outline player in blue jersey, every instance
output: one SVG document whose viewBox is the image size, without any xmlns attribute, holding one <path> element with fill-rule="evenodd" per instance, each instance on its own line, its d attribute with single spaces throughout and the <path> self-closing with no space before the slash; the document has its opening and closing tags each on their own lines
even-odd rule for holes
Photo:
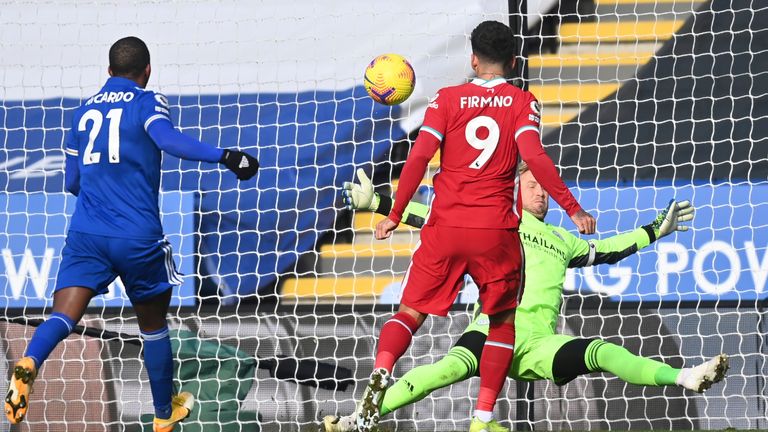
<svg viewBox="0 0 768 432">
<path fill-rule="evenodd" d="M 166 317 L 173 287 L 182 283 L 176 270 L 170 245 L 163 237 L 158 204 L 162 151 L 187 160 L 219 162 L 235 173 L 240 180 L 248 180 L 256 174 L 259 166 L 257 159 L 243 152 L 213 147 L 175 131 L 171 121 L 166 96 L 145 89 L 151 73 L 149 50 L 144 42 L 135 37 L 127 37 L 114 42 L 109 52 L 109 78 L 103 88 L 75 111 L 64 149 L 66 155 L 65 188 L 79 198 L 70 224 L 55 287 L 52 314 L 35 332 L 22 359 L 14 367 L 5 403 L 6 416 L 12 424 L 20 423 L 26 415 L 32 384 L 42 364 L 60 341 L 67 337 L 82 317 L 92 297 L 106 293 L 108 285 L 119 276 L 136 313 L 143 343 L 144 359 L 155 407 L 154 432 L 169 432 L 190 413 L 195 399 L 188 393 L 173 394 L 173 363 Z"/>
</svg>

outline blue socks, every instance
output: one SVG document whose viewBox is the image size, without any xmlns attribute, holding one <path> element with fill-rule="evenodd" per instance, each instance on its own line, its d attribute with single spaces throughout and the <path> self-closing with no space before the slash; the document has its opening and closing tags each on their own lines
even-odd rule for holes
<svg viewBox="0 0 768 432">
<path fill-rule="evenodd" d="M 61 313 L 55 312 L 50 315 L 48 319 L 37 328 L 26 350 L 25 355 L 33 359 L 36 367 L 39 370 L 42 364 L 59 343 L 67 337 L 72 331 L 76 323 L 67 316 Z"/>
<path fill-rule="evenodd" d="M 144 360 L 148 375 L 155 408 L 155 416 L 162 419 L 169 419 L 172 411 L 173 377 L 173 362 L 168 327 L 152 332 L 140 332 L 144 343 Z M 25 355 L 33 359 L 38 370 L 58 344 L 71 333 L 76 323 L 67 316 L 54 311 L 36 330 L 27 348 Z"/>
<path fill-rule="evenodd" d="M 162 419 L 166 419 L 170 418 L 172 410 L 173 378 L 173 361 L 168 328 L 165 327 L 159 330 L 146 333 L 142 331 L 141 336 L 143 340 L 144 363 L 149 377 L 156 417 Z"/>
</svg>

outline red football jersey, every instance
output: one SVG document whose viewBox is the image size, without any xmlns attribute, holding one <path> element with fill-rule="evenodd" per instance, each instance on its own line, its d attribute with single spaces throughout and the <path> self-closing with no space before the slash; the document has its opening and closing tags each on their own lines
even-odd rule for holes
<svg viewBox="0 0 768 432">
<path fill-rule="evenodd" d="M 436 194 L 428 222 L 441 225 L 486 228 L 514 228 L 518 226 L 521 213 L 521 203 L 519 199 L 517 170 L 518 152 L 515 136 L 528 129 L 539 130 L 540 118 L 538 103 L 532 94 L 507 83 L 503 78 L 488 81 L 475 79 L 466 84 L 441 89 L 429 105 L 421 130 L 435 134 L 441 141 L 441 166 L 433 181 Z"/>
<path fill-rule="evenodd" d="M 560 178 L 554 165 L 541 146 L 539 135 L 540 123 L 540 110 L 538 102 L 533 95 L 510 84 L 501 78 L 488 81 L 476 78 L 467 84 L 441 89 L 429 103 L 420 133 L 404 167 L 390 219 L 399 223 L 406 204 L 410 200 L 424 173 L 427 162 L 439 147 L 441 151 L 441 169 L 434 177 L 435 196 L 427 224 L 476 228 L 518 228 L 522 208 L 517 170 L 518 157 L 520 153 L 540 183 L 565 210 L 570 216 L 581 208 Z M 526 131 L 536 132 L 522 137 L 525 143 L 521 148 L 517 139 Z"/>
</svg>

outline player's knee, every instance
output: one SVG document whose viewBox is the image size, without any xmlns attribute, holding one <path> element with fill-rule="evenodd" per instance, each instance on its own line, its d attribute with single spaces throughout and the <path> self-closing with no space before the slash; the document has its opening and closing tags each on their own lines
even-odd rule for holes
<svg viewBox="0 0 768 432">
<path fill-rule="evenodd" d="M 403 304 L 400 304 L 398 311 L 400 313 L 404 313 L 412 317 L 415 321 L 418 327 L 422 325 L 428 315 L 418 311 L 417 310 Z"/>
<path fill-rule="evenodd" d="M 459 339 L 453 348 L 448 353 L 449 356 L 455 356 L 467 363 L 468 372 L 467 376 L 475 376 L 478 372 L 478 367 L 487 337 L 485 333 L 473 330 L 464 333 Z"/>
<path fill-rule="evenodd" d="M 514 324 L 515 316 L 515 309 L 509 309 L 495 314 L 489 317 L 489 325 L 492 327 L 499 326 L 503 324 Z"/>
<path fill-rule="evenodd" d="M 75 324 L 79 322 L 85 312 L 88 305 L 95 292 L 89 288 L 74 286 L 57 290 L 54 294 L 53 311 L 64 315 L 71 319 Z"/>
<path fill-rule="evenodd" d="M 585 358 L 588 347 L 598 339 L 573 339 L 563 345 L 554 355 L 552 366 L 552 373 L 556 383 L 561 385 L 574 379 L 575 377 L 596 371 L 596 369 L 590 367 L 587 363 Z"/>
</svg>

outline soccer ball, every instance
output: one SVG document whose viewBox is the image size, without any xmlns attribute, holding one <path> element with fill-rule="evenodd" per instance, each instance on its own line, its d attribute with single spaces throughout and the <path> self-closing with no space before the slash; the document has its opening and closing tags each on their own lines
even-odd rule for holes
<svg viewBox="0 0 768 432">
<path fill-rule="evenodd" d="M 405 101 L 413 92 L 415 85 L 415 73 L 413 68 L 409 62 L 402 56 L 395 54 L 384 54 L 373 59 L 369 64 L 366 69 L 364 77 L 364 85 L 367 92 L 372 99 L 382 104 L 389 105 L 396 105 Z"/>
</svg>

